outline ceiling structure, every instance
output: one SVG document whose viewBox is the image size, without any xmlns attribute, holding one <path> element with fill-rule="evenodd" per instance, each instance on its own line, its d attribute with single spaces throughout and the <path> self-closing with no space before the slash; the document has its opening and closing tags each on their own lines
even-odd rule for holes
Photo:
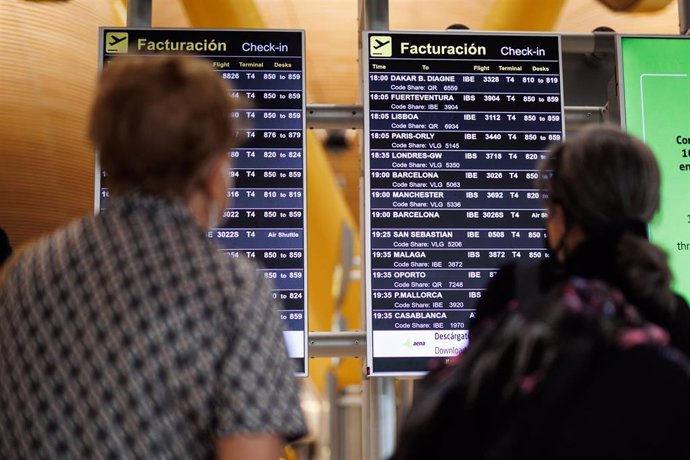
<svg viewBox="0 0 690 460">
<path fill-rule="evenodd" d="M 272 28 L 289 28 L 304 29 L 306 33 L 308 104 L 356 104 L 359 98 L 358 29 L 358 0 L 254 0 L 267 25 Z M 565 0 L 554 30 L 560 32 L 590 32 L 599 26 L 606 26 L 622 33 L 674 34 L 679 32 L 678 6 L 675 0 L 660 11 L 649 13 L 615 13 L 595 0 Z M 461 23 L 473 30 L 483 30 L 495 1 L 459 0 L 389 0 L 389 27 L 393 30 L 443 30 L 451 24 Z M 355 218 L 359 219 L 359 155 L 357 142 L 353 142 L 349 151 L 331 156 L 333 168 L 340 178 L 346 199 Z"/>
<path fill-rule="evenodd" d="M 272 28 L 296 28 L 306 30 L 307 67 L 309 86 L 309 103 L 323 103 L 342 104 L 355 103 L 358 98 L 358 45 L 357 0 L 254 0 L 268 26 Z M 675 1 L 656 13 L 616 13 L 594 0 L 566 0 L 554 30 L 561 32 L 591 32 L 595 27 L 608 26 L 619 32 L 634 33 L 678 33 L 678 9 Z M 453 23 L 462 23 L 474 30 L 481 30 L 492 7 L 492 1 L 463 0 L 389 0 L 389 27 L 394 30 L 442 30 Z"/>
<path fill-rule="evenodd" d="M 268 27 L 279 29 L 302 29 L 306 30 L 307 78 L 310 104 L 351 104 L 357 102 L 359 89 L 358 44 L 358 0 L 254 0 L 255 4 Z M 675 1 L 659 11 L 651 13 L 616 13 L 594 0 L 565 0 L 554 30 L 560 32 L 590 32 L 597 27 L 606 26 L 623 33 L 648 33 L 669 34 L 678 33 L 678 7 Z M 461 0 L 389 0 L 389 25 L 391 30 L 444 30 L 448 25 L 461 23 L 473 30 L 482 30 L 493 5 L 493 1 Z M 179 0 L 153 0 L 153 26 L 185 27 L 190 25 Z"/>
<path fill-rule="evenodd" d="M 97 71 L 97 43 L 94 38 L 97 25 L 121 25 L 124 19 L 124 0 L 88 0 L 51 1 L 1 0 L 0 6 L 0 120 L 0 224 L 11 231 L 13 240 L 19 245 L 93 209 L 93 154 L 83 132 Z M 282 29 L 304 29 L 306 33 L 308 104 L 354 104 L 359 100 L 358 11 L 360 0 L 253 0 L 267 27 Z M 676 0 L 656 13 L 614 13 L 595 0 L 389 0 L 389 27 L 398 30 L 442 30 L 451 24 L 460 23 L 479 31 L 496 16 L 491 13 L 499 2 L 527 5 L 533 9 L 524 14 L 526 23 L 546 5 L 563 4 L 554 28 L 558 32 L 588 32 L 599 26 L 608 26 L 619 32 L 673 34 L 678 33 L 678 8 Z M 353 216 L 359 218 L 360 155 L 357 142 L 352 141 L 349 150 L 328 156 Z M 152 0 L 153 26 L 190 27 L 183 0 Z M 50 207 L 41 206 L 46 198 L 47 189 L 54 201 Z M 203 5 L 208 0 L 193 0 Z"/>
</svg>

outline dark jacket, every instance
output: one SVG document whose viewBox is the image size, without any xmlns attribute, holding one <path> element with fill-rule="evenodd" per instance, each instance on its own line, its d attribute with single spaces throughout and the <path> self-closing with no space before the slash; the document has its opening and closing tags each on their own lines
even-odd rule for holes
<svg viewBox="0 0 690 460">
<path fill-rule="evenodd" d="M 404 423 L 393 460 L 436 459 L 594 459 L 613 459 L 690 458 L 690 443 L 686 442 L 687 427 L 690 422 L 690 375 L 687 362 L 681 354 L 667 348 L 641 346 L 626 350 L 603 349 L 588 358 L 578 353 L 565 357 L 536 393 L 526 399 L 502 405 L 497 394 L 491 396 L 492 390 L 474 406 L 464 400 L 465 393 L 461 388 L 446 392 L 443 402 L 429 418 L 429 422 L 421 426 Z"/>
<path fill-rule="evenodd" d="M 690 447 L 685 434 L 690 421 L 690 363 L 683 353 L 665 345 L 666 334 L 642 318 L 620 293 L 597 280 L 572 278 L 535 303 L 497 313 L 494 320 L 479 323 L 467 350 L 456 363 L 433 370 L 416 389 L 414 403 L 403 424 L 393 460 L 434 459 L 509 459 L 690 458 Z"/>
<path fill-rule="evenodd" d="M 562 265 L 552 257 L 544 260 L 537 268 L 537 281 L 540 292 L 546 293 L 555 285 L 571 277 L 579 277 L 587 279 L 599 279 L 622 291 L 628 301 L 639 309 L 644 318 L 669 332 L 672 345 L 690 357 L 690 306 L 681 296 L 675 295 L 676 306 L 658 306 L 639 301 L 626 285 L 616 269 L 616 243 L 609 241 L 602 241 L 586 241 L 578 246 Z M 492 279 L 477 306 L 477 318 L 471 326 L 472 331 L 478 324 L 488 318 L 495 318 L 506 310 L 510 302 L 516 298 L 516 264 L 512 263 L 503 267 L 496 276 Z"/>
</svg>

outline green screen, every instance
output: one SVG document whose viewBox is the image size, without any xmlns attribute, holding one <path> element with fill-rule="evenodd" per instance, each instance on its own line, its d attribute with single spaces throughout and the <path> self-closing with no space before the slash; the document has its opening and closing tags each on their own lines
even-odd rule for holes
<svg viewBox="0 0 690 460">
<path fill-rule="evenodd" d="M 643 140 L 655 152 L 661 171 L 661 199 L 660 210 L 650 226 L 650 240 L 667 252 L 674 277 L 674 288 L 686 298 L 690 297 L 690 189 L 690 40 L 679 37 L 620 37 L 623 112 L 626 129 Z"/>
</svg>

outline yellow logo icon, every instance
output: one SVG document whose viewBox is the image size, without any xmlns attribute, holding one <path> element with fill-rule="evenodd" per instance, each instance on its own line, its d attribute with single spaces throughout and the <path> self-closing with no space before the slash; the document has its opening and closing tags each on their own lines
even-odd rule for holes
<svg viewBox="0 0 690 460">
<path fill-rule="evenodd" d="M 370 36 L 370 57 L 391 57 L 393 48 L 392 43 L 392 36 L 382 36 Z"/>
<path fill-rule="evenodd" d="M 107 32 L 105 36 L 105 53 L 128 53 L 128 32 Z"/>
</svg>

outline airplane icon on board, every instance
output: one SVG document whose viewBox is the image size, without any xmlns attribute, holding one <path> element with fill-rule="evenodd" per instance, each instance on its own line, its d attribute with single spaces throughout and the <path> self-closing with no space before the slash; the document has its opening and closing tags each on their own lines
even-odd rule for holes
<svg viewBox="0 0 690 460">
<path fill-rule="evenodd" d="M 373 35 L 375 36 L 370 36 L 370 56 L 375 57 L 392 57 L 392 36 L 377 36 Z"/>
<path fill-rule="evenodd" d="M 374 49 L 378 49 L 385 45 L 389 44 L 390 42 L 390 40 L 386 41 L 385 42 L 375 38 L 374 40 L 376 43 L 376 45 L 374 45 Z"/>
<path fill-rule="evenodd" d="M 118 37 L 113 35 L 111 35 L 111 39 L 109 43 L 109 46 L 114 46 L 123 41 L 127 39 L 127 36 Z"/>
<path fill-rule="evenodd" d="M 105 39 L 105 53 L 127 53 L 129 48 L 128 43 L 128 32 L 106 32 Z"/>
</svg>

